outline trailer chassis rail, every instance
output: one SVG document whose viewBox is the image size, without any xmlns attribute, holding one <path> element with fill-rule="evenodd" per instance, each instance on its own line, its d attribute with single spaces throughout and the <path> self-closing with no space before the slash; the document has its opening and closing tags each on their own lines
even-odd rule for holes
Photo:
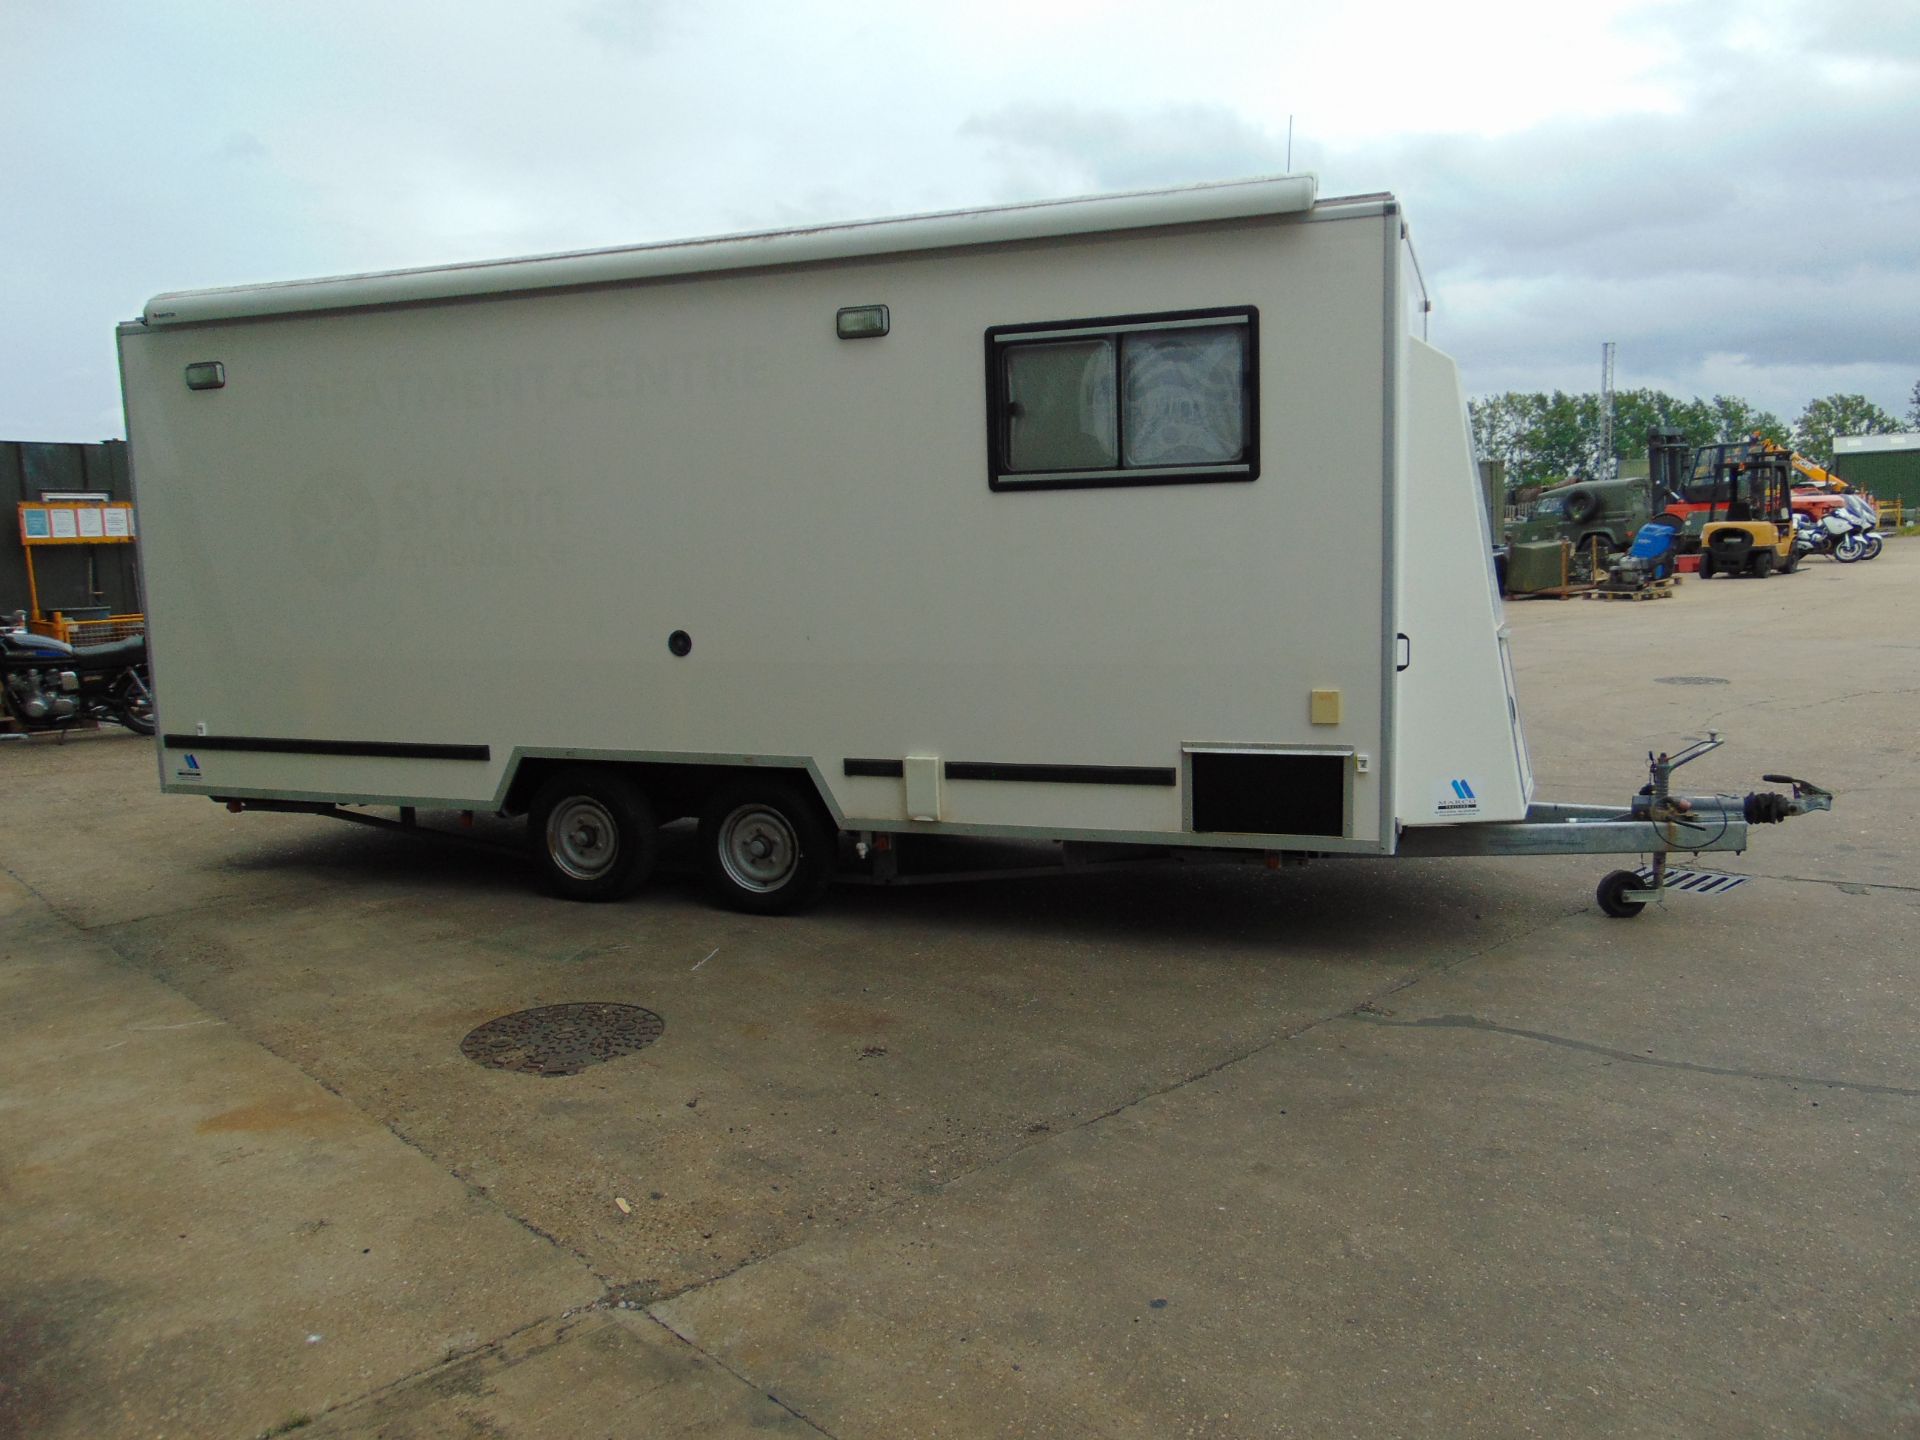
<svg viewBox="0 0 1920 1440">
<path fill-rule="evenodd" d="M 1487 822 L 1406 830 L 1400 837 L 1397 853 L 1415 856 L 1531 856 L 1544 855 L 1742 852 L 1747 846 L 1749 824 L 1739 797 L 1686 797 L 1691 808 L 1685 820 L 1657 821 L 1637 818 L 1614 807 L 1549 803 L 1532 804 L 1523 820 L 1508 822 Z"/>
<path fill-rule="evenodd" d="M 1588 855 L 1651 855 L 1649 872 L 1614 870 L 1600 882 L 1595 896 L 1607 915 L 1628 919 L 1665 900 L 1670 855 L 1745 851 L 1752 826 L 1779 823 L 1792 816 L 1832 808 L 1833 794 L 1811 782 L 1770 773 L 1763 780 L 1789 787 L 1787 792 L 1677 796 L 1671 792 L 1672 772 L 1725 743 L 1717 730 L 1676 754 L 1648 754 L 1648 782 L 1624 807 L 1556 802 L 1533 802 L 1522 819 L 1404 828 L 1397 838 L 1396 854 L 1414 857 Z M 1004 857 L 1001 864 L 950 869 L 902 868 L 896 835 L 858 830 L 849 837 L 852 865 L 842 864 L 837 879 L 850 884 L 901 886 L 1136 869 L 1173 863 L 1262 863 L 1273 869 L 1333 856 L 1316 853 L 1061 840 L 1040 856 Z M 230 809 L 310 814 L 383 830 L 420 835 L 488 851 L 513 848 L 469 833 L 475 812 L 459 811 L 461 831 L 421 826 L 414 806 L 400 806 L 397 820 L 369 814 L 340 802 L 215 796 Z"/>
<path fill-rule="evenodd" d="M 1549 802 L 1531 804 L 1523 820 L 1410 829 L 1400 835 L 1398 853 L 1418 856 L 1640 854 L 1652 856 L 1650 880 L 1626 869 L 1611 872 L 1600 882 L 1595 895 L 1605 914 L 1628 919 L 1665 900 L 1668 858 L 1672 853 L 1744 852 L 1753 825 L 1779 823 L 1792 816 L 1832 808 L 1832 793 L 1810 782 L 1779 774 L 1763 775 L 1765 782 L 1788 785 L 1789 792 L 1676 796 L 1670 791 L 1673 771 L 1726 743 L 1718 731 L 1674 755 L 1648 753 L 1649 781 L 1625 808 Z"/>
</svg>

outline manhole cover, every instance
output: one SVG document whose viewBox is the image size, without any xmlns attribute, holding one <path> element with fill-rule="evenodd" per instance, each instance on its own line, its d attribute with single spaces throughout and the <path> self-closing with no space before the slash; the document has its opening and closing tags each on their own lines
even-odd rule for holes
<svg viewBox="0 0 1920 1440">
<path fill-rule="evenodd" d="M 664 1032 L 664 1019 L 653 1011 L 626 1004 L 588 1002 L 546 1006 L 520 1011 L 488 1021 L 468 1033 L 460 1044 L 464 1056 L 486 1067 L 546 1076 L 576 1075 L 588 1067 L 636 1052 L 658 1039 Z"/>
<path fill-rule="evenodd" d="M 1678 675 L 1675 676 L 1656 677 L 1656 683 L 1675 685 L 1721 685 L 1730 683 L 1726 678 L 1697 675 Z"/>
</svg>

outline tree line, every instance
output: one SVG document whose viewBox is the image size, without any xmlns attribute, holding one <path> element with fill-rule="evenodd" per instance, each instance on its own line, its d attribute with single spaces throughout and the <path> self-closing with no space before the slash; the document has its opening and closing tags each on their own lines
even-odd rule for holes
<svg viewBox="0 0 1920 1440">
<path fill-rule="evenodd" d="M 1836 394 L 1811 400 L 1790 424 L 1774 413 L 1756 408 L 1736 396 L 1684 399 L 1653 389 L 1615 392 L 1613 456 L 1624 460 L 1644 456 L 1647 432 L 1656 425 L 1678 428 L 1693 447 L 1738 440 L 1757 432 L 1826 466 L 1832 462 L 1834 436 L 1920 430 L 1920 382 L 1916 382 L 1907 414 L 1899 418 L 1859 394 Z M 1572 394 L 1556 390 L 1550 393 L 1507 392 L 1472 400 L 1469 406 L 1477 457 L 1505 462 L 1509 486 L 1550 483 L 1563 478 L 1591 478 L 1611 471 L 1603 462 L 1603 418 L 1601 396 L 1595 392 Z"/>
</svg>

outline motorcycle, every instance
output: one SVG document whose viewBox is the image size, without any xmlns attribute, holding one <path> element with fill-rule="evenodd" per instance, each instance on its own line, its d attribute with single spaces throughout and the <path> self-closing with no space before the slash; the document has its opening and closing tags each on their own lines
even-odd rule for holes
<svg viewBox="0 0 1920 1440">
<path fill-rule="evenodd" d="M 1841 563 L 1853 563 L 1878 556 L 1883 544 L 1882 538 L 1872 530 L 1872 522 L 1850 508 L 1839 508 L 1829 512 L 1817 521 L 1802 514 L 1795 514 L 1796 546 L 1804 554 L 1826 554 Z"/>
<path fill-rule="evenodd" d="M 1876 511 L 1857 495 L 1849 495 L 1844 498 L 1844 506 L 1853 517 L 1859 530 L 1864 559 L 1875 559 L 1883 550 L 1884 538 L 1877 530 L 1878 516 Z"/>
<path fill-rule="evenodd" d="M 141 735 L 152 736 L 157 728 L 145 637 L 139 636 L 99 645 L 78 647 L 27 631 L 23 623 L 12 629 L 0 629 L 0 709 L 26 732 L 58 731 L 88 720 L 109 720 Z"/>
</svg>

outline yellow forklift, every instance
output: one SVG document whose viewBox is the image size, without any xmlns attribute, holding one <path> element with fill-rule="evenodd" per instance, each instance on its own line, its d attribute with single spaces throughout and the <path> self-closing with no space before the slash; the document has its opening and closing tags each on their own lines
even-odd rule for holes
<svg viewBox="0 0 1920 1440">
<path fill-rule="evenodd" d="M 1788 452 L 1764 450 L 1757 446 L 1726 446 L 1712 457 L 1711 503 L 1700 531 L 1700 576 L 1703 580 L 1716 574 L 1764 576 L 1795 571 L 1801 558 L 1791 508 L 1793 470 Z"/>
</svg>

